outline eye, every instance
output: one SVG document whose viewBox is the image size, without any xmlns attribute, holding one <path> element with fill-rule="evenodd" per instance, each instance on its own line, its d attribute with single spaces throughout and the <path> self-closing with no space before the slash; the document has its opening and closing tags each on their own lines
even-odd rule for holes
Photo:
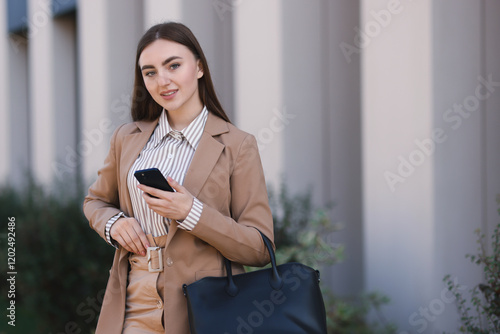
<svg viewBox="0 0 500 334">
<path fill-rule="evenodd" d="M 151 77 L 155 75 L 157 73 L 154 71 L 146 71 L 148 72 L 144 72 L 144 76 L 147 77 Z"/>
<path fill-rule="evenodd" d="M 174 70 L 180 67 L 180 64 L 178 63 L 174 63 L 170 65 L 170 67 L 169 65 L 170 69 Z"/>
</svg>

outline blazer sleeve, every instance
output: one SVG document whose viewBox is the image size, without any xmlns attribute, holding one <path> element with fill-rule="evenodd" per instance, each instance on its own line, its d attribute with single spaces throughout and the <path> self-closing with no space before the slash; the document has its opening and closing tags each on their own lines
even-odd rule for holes
<svg viewBox="0 0 500 334">
<path fill-rule="evenodd" d="M 225 216 L 217 210 L 205 204 L 199 221 L 190 233 L 207 242 L 220 251 L 222 255 L 230 260 L 244 265 L 263 266 L 270 261 L 268 252 L 257 229 L 265 235 L 274 243 L 273 228 L 273 220 L 269 204 L 267 190 L 261 161 L 255 137 L 251 135 L 247 135 L 240 145 L 230 178 L 231 199 L 230 204 L 231 217 Z"/>
<path fill-rule="evenodd" d="M 122 212 L 119 208 L 118 183 L 118 176 L 116 147 L 118 134 L 121 126 L 114 132 L 111 139 L 109 151 L 103 166 L 98 172 L 98 176 L 96 180 L 90 187 L 87 195 L 84 200 L 83 209 L 85 215 L 89 221 L 91 227 L 105 240 L 107 240 L 105 233 L 106 223 L 114 216 Z"/>
</svg>

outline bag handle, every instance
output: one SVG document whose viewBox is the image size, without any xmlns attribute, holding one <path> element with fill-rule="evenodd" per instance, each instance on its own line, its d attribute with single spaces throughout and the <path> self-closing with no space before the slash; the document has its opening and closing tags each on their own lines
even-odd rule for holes
<svg viewBox="0 0 500 334">
<path fill-rule="evenodd" d="M 277 290 L 281 289 L 283 285 L 283 281 L 278 271 L 276 263 L 276 259 L 272 244 L 268 237 L 258 230 L 257 230 L 260 234 L 269 253 L 272 267 L 271 270 L 270 284 L 273 289 Z M 224 257 L 227 276 L 228 281 L 225 289 L 228 294 L 233 297 L 237 295 L 239 291 L 239 289 L 236 285 L 233 278 L 232 271 L 231 261 Z"/>
</svg>

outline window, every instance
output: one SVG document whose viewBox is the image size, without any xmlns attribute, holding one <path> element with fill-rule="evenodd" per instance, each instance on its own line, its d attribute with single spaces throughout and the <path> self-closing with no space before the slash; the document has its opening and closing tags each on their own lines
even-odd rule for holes
<svg viewBox="0 0 500 334">
<path fill-rule="evenodd" d="M 21 33 L 26 31 L 28 27 L 27 12 L 27 0 L 8 0 L 7 3 L 8 25 L 8 29 L 9 33 Z"/>
<path fill-rule="evenodd" d="M 77 4 L 77 0 L 52 0 L 52 9 L 53 17 L 63 16 L 64 15 L 75 12 L 76 10 Z"/>
</svg>

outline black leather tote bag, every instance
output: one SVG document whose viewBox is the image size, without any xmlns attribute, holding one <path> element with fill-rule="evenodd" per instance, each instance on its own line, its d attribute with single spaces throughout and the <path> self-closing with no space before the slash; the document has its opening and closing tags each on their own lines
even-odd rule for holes
<svg viewBox="0 0 500 334">
<path fill-rule="evenodd" d="M 183 284 L 183 290 L 187 300 L 190 329 L 192 334 L 255 334 L 259 333 L 274 334 L 326 334 L 326 314 L 323 300 L 319 285 L 319 272 L 309 267 L 299 263 L 288 263 L 277 266 L 274 252 L 270 240 L 261 233 L 265 244 L 270 254 L 272 268 L 265 269 L 232 276 L 231 261 L 224 259 L 228 277 L 206 277 L 188 285 Z"/>
</svg>

